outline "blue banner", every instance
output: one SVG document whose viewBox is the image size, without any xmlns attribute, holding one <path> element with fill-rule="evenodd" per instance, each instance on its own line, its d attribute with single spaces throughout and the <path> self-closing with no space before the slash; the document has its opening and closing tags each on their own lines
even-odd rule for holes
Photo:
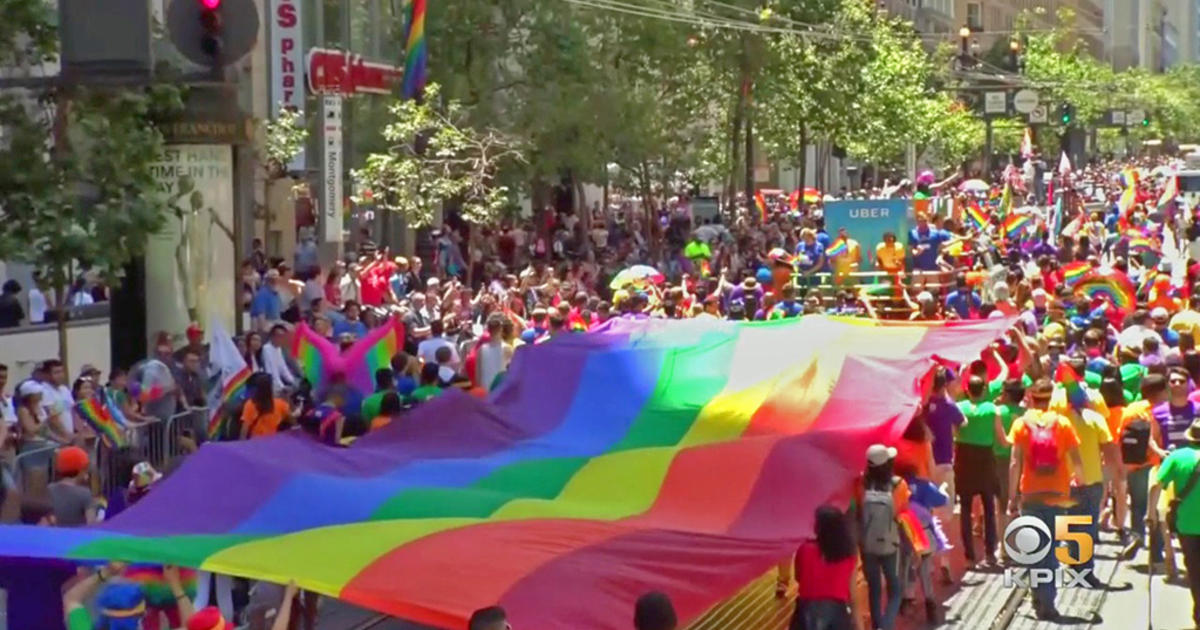
<svg viewBox="0 0 1200 630">
<path fill-rule="evenodd" d="M 844 227 L 849 237 L 859 243 L 862 254 L 860 270 L 865 271 L 875 270 L 874 262 L 876 246 L 883 241 L 884 233 L 892 232 L 900 243 L 906 244 L 908 233 L 912 224 L 910 201 L 906 199 L 885 199 L 881 200 L 848 200 L 825 202 L 824 213 L 826 229 L 832 239 L 836 239 L 838 230 Z"/>
</svg>

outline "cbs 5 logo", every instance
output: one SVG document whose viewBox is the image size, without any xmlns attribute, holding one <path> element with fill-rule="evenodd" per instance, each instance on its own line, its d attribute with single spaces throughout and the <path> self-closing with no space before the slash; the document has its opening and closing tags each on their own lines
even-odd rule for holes
<svg viewBox="0 0 1200 630">
<path fill-rule="evenodd" d="M 1018 517 L 1008 524 L 1004 533 L 1004 545 L 1006 554 L 1017 564 L 1026 565 L 1034 565 L 1040 562 L 1053 550 L 1058 561 L 1063 564 L 1076 565 L 1090 561 L 1093 555 L 1093 539 L 1087 532 L 1079 529 L 1092 525 L 1092 517 L 1085 515 L 1061 515 L 1055 517 L 1055 525 L 1053 534 L 1041 519 L 1028 515 Z"/>
</svg>

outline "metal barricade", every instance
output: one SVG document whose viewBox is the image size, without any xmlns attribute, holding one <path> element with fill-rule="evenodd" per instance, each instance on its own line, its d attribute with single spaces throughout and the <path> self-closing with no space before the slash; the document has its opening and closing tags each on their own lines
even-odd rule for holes
<svg viewBox="0 0 1200 630">
<path fill-rule="evenodd" d="M 94 453 L 95 470 L 99 476 L 99 490 L 105 497 L 126 488 L 130 482 L 133 465 L 145 460 L 160 472 L 170 468 L 174 460 L 195 448 L 206 427 L 208 415 L 207 408 L 193 408 L 164 419 L 155 419 L 146 423 L 130 427 L 128 445 L 114 449 L 99 443 L 95 446 Z"/>
<path fill-rule="evenodd" d="M 27 489 L 25 485 L 25 472 L 33 468 L 32 462 L 42 457 L 46 457 L 47 461 L 45 465 L 47 473 L 47 482 L 54 481 L 53 452 L 57 450 L 57 444 L 18 452 L 12 462 L 12 472 L 16 486 L 22 489 Z"/>
</svg>

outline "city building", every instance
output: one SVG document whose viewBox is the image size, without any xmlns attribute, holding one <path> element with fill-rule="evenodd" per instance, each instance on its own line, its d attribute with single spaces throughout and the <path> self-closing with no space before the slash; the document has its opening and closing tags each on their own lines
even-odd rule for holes
<svg viewBox="0 0 1200 630">
<path fill-rule="evenodd" d="M 1159 72 L 1175 59 L 1179 58 L 1178 36 L 1180 24 L 1169 20 L 1169 5 L 1175 0 L 1106 0 L 1104 26 L 1107 42 L 1108 58 L 1116 70 L 1138 67 Z"/>
<path fill-rule="evenodd" d="M 1178 64 L 1200 62 L 1200 0 L 1164 0 L 1166 15 L 1163 21 L 1163 37 L 1166 47 L 1164 54 L 1164 66 L 1168 68 Z"/>
</svg>

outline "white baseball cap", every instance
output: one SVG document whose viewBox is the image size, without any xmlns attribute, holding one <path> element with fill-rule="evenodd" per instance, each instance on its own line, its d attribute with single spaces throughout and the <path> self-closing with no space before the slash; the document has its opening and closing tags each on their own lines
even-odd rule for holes
<svg viewBox="0 0 1200 630">
<path fill-rule="evenodd" d="M 889 447 L 882 444 L 873 444 L 867 449 L 866 456 L 868 463 L 873 466 L 880 466 L 894 459 L 897 454 L 897 449 L 893 447 Z"/>
</svg>

